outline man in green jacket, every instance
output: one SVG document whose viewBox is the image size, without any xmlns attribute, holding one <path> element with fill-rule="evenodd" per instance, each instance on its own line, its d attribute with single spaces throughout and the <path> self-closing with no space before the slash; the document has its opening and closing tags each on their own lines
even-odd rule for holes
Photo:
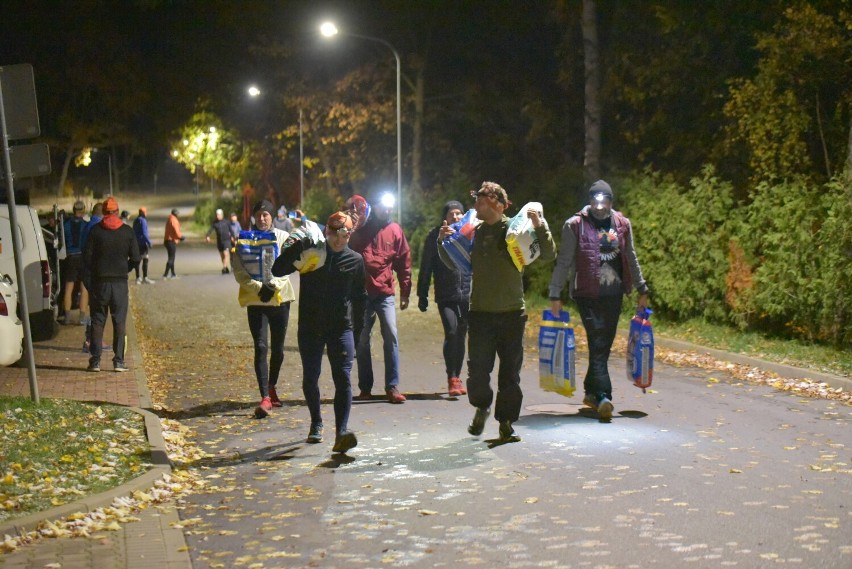
<svg viewBox="0 0 852 569">
<path fill-rule="evenodd" d="M 494 396 L 490 383 L 490 375 L 497 356 L 500 360 L 498 372 L 495 417 L 499 424 L 499 437 L 502 442 L 520 441 L 511 425 L 519 419 L 523 396 L 520 384 L 520 371 L 522 366 L 524 330 L 527 319 L 522 278 L 523 272 L 516 267 L 508 250 L 506 236 L 510 220 L 504 213 L 511 204 L 505 190 L 495 182 L 484 182 L 479 190 L 470 194 L 475 200 L 474 208 L 481 223 L 476 229 L 471 253 L 472 287 L 470 299 L 468 351 L 469 355 L 467 388 L 469 401 L 477 410 L 467 431 L 476 437 L 482 433 Z M 540 260 L 549 261 L 555 259 L 555 248 L 552 236 L 539 211 L 529 210 L 528 216 L 532 222 L 541 249 Z M 455 232 L 445 221 L 439 233 L 439 242 Z M 439 254 L 446 265 L 454 268 L 452 260 L 439 244 Z"/>
</svg>

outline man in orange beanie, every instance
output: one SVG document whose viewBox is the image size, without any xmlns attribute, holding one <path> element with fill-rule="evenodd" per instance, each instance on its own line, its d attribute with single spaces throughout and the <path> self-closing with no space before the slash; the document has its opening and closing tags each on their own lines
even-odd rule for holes
<svg viewBox="0 0 852 569">
<path fill-rule="evenodd" d="M 103 219 L 91 229 L 87 237 L 83 254 L 84 280 L 89 291 L 92 323 L 88 372 L 99 372 L 103 336 L 107 313 L 111 315 L 113 327 L 113 365 L 116 372 L 130 371 L 124 360 L 126 341 L 126 318 L 129 304 L 128 285 L 128 274 L 140 261 L 139 247 L 132 228 L 122 222 L 119 216 L 119 207 L 114 197 L 108 197 L 103 204 Z"/>
</svg>

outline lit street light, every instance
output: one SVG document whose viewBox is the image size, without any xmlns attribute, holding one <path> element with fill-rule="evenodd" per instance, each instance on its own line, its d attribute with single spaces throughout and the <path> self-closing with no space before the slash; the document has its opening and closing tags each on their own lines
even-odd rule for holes
<svg viewBox="0 0 852 569">
<path fill-rule="evenodd" d="M 388 42 L 380 38 L 356 34 L 348 32 L 340 32 L 334 23 L 330 22 L 325 22 L 320 27 L 321 34 L 325 37 L 332 37 L 340 33 L 344 35 L 376 42 L 383 44 L 390 49 L 394 56 L 396 61 L 396 109 L 397 131 L 397 208 L 398 223 L 402 224 L 402 200 L 401 189 L 402 183 L 401 146 L 401 91 L 400 87 L 401 69 L 400 58 L 395 48 Z"/>
</svg>

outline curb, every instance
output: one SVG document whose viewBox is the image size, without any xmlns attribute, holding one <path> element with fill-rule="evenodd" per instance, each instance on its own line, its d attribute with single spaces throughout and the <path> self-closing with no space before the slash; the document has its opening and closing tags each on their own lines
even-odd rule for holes
<svg viewBox="0 0 852 569">
<path fill-rule="evenodd" d="M 151 458 L 152 467 L 145 473 L 114 488 L 61 506 L 0 523 L 0 538 L 5 535 L 16 536 L 35 529 L 44 522 L 51 520 L 60 520 L 76 513 L 89 512 L 112 505 L 116 498 L 130 496 L 133 492 L 150 490 L 159 479 L 172 472 L 159 417 L 150 411 L 137 407 L 126 407 L 143 417 Z M 148 567 L 150 562 L 142 560 L 129 557 L 131 551 L 136 552 L 148 549 L 151 558 L 157 561 L 156 566 L 171 569 L 192 567 L 183 530 L 169 527 L 173 522 L 180 522 L 176 511 L 156 515 L 153 523 L 162 533 L 161 540 L 150 533 L 152 523 L 144 521 L 147 510 L 142 510 L 143 521 L 122 524 L 125 538 L 125 558 L 120 560 L 128 567 Z M 127 348 L 132 354 L 135 363 L 133 372 L 138 390 L 140 406 L 152 407 L 152 402 L 138 346 L 133 311 L 128 310 Z"/>
<path fill-rule="evenodd" d="M 58 520 L 80 512 L 88 513 L 103 507 L 110 506 L 116 498 L 130 495 L 137 490 L 141 491 L 150 489 L 163 475 L 172 472 L 163 438 L 159 418 L 151 412 L 135 407 L 127 408 L 143 416 L 148 443 L 150 448 L 152 467 L 145 473 L 121 485 L 106 491 L 86 497 L 80 500 L 0 523 L 0 536 L 7 535 L 16 536 L 36 529 L 41 523 L 51 520 Z"/>
<path fill-rule="evenodd" d="M 655 337 L 656 344 L 662 347 L 678 351 L 690 351 L 708 354 L 720 360 L 760 368 L 786 378 L 795 379 L 806 379 L 824 383 L 834 388 L 842 388 L 846 391 L 852 391 L 852 378 L 844 377 L 769 361 L 749 356 L 713 349 L 683 341 L 659 337 Z"/>
</svg>

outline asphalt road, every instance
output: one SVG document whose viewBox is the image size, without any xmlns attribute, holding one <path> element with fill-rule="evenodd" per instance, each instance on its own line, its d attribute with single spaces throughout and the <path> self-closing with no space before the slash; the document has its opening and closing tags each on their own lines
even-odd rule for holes
<svg viewBox="0 0 852 569">
<path fill-rule="evenodd" d="M 193 441 L 210 454 L 191 466 L 206 480 L 206 489 L 186 497 L 179 507 L 194 568 L 271 567 L 507 567 L 589 568 L 754 567 L 851 568 L 852 564 L 851 408 L 830 400 L 804 399 L 763 386 L 747 384 L 715 372 L 656 364 L 653 389 L 644 394 L 627 382 L 621 354 L 611 359 L 616 412 L 611 424 L 600 423 L 593 412 L 581 408 L 581 392 L 570 399 L 538 389 L 536 352 L 529 349 L 521 377 L 525 395 L 521 420 L 515 425 L 522 442 L 496 446 L 497 422 L 490 420 L 482 437 L 471 437 L 465 430 L 474 410 L 465 399 L 448 398 L 441 359 L 441 327 L 436 310 L 400 312 L 402 390 L 410 399 L 401 406 L 380 400 L 354 403 L 350 424 L 360 442 L 348 455 L 332 455 L 332 384 L 326 365 L 321 379 L 327 440 L 315 446 L 304 443 L 310 421 L 301 395 L 301 367 L 296 346 L 297 308 L 293 307 L 279 392 L 286 405 L 262 421 L 251 416 L 258 399 L 245 311 L 237 305 L 234 277 L 220 274 L 216 247 L 189 241 L 178 248 L 176 269 L 181 279 L 160 281 L 165 262 L 162 246 L 154 249 L 150 268 L 156 285 L 132 286 L 139 338 L 154 401 L 163 415 L 179 420 L 194 431 Z M 381 377 L 380 335 L 374 332 L 374 366 Z M 577 368 L 584 374 L 586 357 L 580 353 Z"/>
</svg>

